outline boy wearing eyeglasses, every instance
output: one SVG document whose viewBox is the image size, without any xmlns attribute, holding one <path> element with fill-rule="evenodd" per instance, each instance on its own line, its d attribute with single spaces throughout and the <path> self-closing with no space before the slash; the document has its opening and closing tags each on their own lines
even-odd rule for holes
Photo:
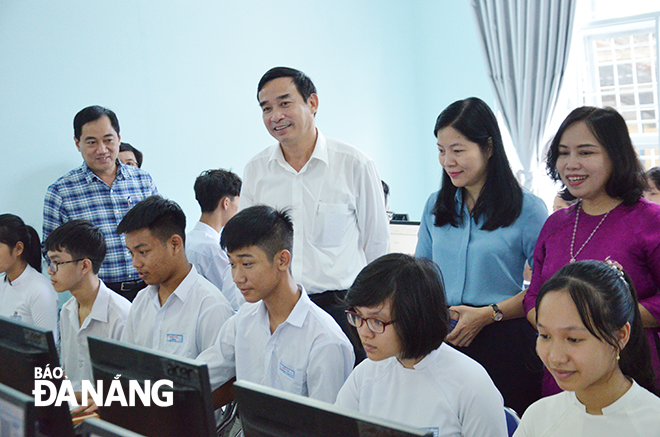
<svg viewBox="0 0 660 437">
<path fill-rule="evenodd" d="M 61 361 L 67 377 L 71 383 L 79 402 L 82 380 L 93 380 L 87 340 L 87 336 L 91 335 L 119 340 L 125 324 L 131 304 L 126 298 L 110 290 L 97 275 L 106 254 L 106 245 L 104 236 L 101 230 L 88 221 L 76 219 L 63 224 L 50 233 L 44 244 L 47 251 L 48 263 L 48 272 L 54 289 L 58 292 L 70 291 L 72 296 L 63 306 L 60 313 L 61 353 Z"/>
<path fill-rule="evenodd" d="M 233 279 L 247 303 L 242 305 L 237 313 L 223 325 L 216 343 L 199 355 L 197 359 L 208 364 L 212 389 L 218 389 L 213 396 L 216 408 L 232 400 L 230 388 L 234 378 L 253 382 L 327 402 L 334 402 L 338 392 L 353 368 L 354 360 L 353 347 L 334 319 L 311 301 L 303 287 L 295 282 L 291 272 L 293 237 L 293 225 L 288 213 L 263 205 L 258 205 L 243 210 L 228 221 L 222 233 L 221 244 L 228 252 Z"/>
</svg>

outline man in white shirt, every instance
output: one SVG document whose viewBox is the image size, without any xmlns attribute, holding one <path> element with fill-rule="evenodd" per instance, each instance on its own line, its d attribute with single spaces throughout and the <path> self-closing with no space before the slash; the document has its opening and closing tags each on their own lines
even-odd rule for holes
<svg viewBox="0 0 660 437">
<path fill-rule="evenodd" d="M 121 341 L 189 358 L 195 358 L 199 353 L 213 344 L 223 324 L 234 312 L 226 299 L 218 289 L 198 273 L 188 261 L 184 250 L 186 218 L 179 205 L 155 195 L 140 202 L 127 213 L 117 228 L 117 232 L 125 235 L 126 245 L 132 256 L 132 264 L 148 286 L 137 295 L 132 305 Z"/>
<path fill-rule="evenodd" d="M 72 296 L 63 306 L 60 313 L 61 353 L 61 361 L 67 377 L 70 380 L 79 402 L 83 380 L 93 381 L 87 338 L 91 335 L 119 340 L 121 336 L 131 305 L 127 299 L 109 289 L 97 275 L 106 254 L 106 243 L 102 231 L 86 220 L 77 219 L 65 223 L 50 233 L 44 243 L 49 262 L 48 272 L 53 286 L 57 292 L 71 291 Z"/>
<path fill-rule="evenodd" d="M 314 84 L 304 73 L 291 68 L 277 67 L 266 72 L 259 82 L 257 95 L 265 126 L 278 143 L 263 151 L 250 160 L 245 168 L 239 210 L 257 204 L 266 204 L 279 208 L 288 207 L 293 220 L 295 236 L 293 249 L 296 256 L 292 263 L 293 277 L 302 283 L 313 301 L 332 314 L 346 332 L 350 333 L 343 311 L 335 304 L 366 264 L 387 253 L 389 239 L 389 227 L 384 205 L 381 181 L 373 161 L 357 148 L 343 142 L 325 137 L 315 126 L 315 115 L 320 102 Z M 352 337 L 356 350 L 361 350 L 358 338 Z"/>
<path fill-rule="evenodd" d="M 264 205 L 259 205 L 241 211 L 225 225 L 221 239 L 222 246 L 228 250 L 234 280 L 247 302 L 241 306 L 237 314 L 226 322 L 222 328 L 216 343 L 196 358 L 208 364 L 212 389 L 217 389 L 214 398 L 217 407 L 231 400 L 230 388 L 234 379 L 250 381 L 328 402 L 334 402 L 336 395 L 353 368 L 354 356 L 351 344 L 335 321 L 309 299 L 303 287 L 295 282 L 290 270 L 293 244 L 293 224 L 288 214 Z"/>
<path fill-rule="evenodd" d="M 226 253 L 220 246 L 220 234 L 227 221 L 234 216 L 238 208 L 241 185 L 241 178 L 229 170 L 218 169 L 204 171 L 196 180 L 194 186 L 195 196 L 200 206 L 202 213 L 199 221 L 186 237 L 186 254 L 189 261 L 194 265 L 198 272 L 223 292 L 233 309 L 237 310 L 240 305 L 245 302 L 232 280 L 228 257 Z"/>
</svg>

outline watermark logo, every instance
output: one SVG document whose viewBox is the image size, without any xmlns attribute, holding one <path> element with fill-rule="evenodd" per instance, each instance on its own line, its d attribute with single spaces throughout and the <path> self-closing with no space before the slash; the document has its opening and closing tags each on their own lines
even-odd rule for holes
<svg viewBox="0 0 660 437">
<path fill-rule="evenodd" d="M 121 375 L 116 375 L 105 391 L 103 380 L 97 381 L 95 387 L 92 381 L 82 380 L 82 405 L 87 406 L 90 398 L 98 407 L 109 406 L 114 402 L 118 403 L 122 406 L 135 406 L 136 397 L 140 399 L 142 405 L 147 406 L 155 405 L 161 407 L 168 407 L 173 405 L 173 391 L 163 390 L 164 386 L 173 389 L 173 382 L 169 380 L 159 380 L 152 383 L 148 380 L 142 381 L 128 380 L 128 397 L 126 396 L 125 389 L 120 380 Z M 72 406 L 79 406 L 71 381 L 65 378 L 63 369 L 57 366 L 51 370 L 49 366 L 45 368 L 35 368 L 35 387 L 32 393 L 35 399 L 35 406 L 47 406 L 52 405 L 61 406 L 63 402 L 67 402 Z M 52 379 L 61 380 L 60 389 Z"/>
</svg>

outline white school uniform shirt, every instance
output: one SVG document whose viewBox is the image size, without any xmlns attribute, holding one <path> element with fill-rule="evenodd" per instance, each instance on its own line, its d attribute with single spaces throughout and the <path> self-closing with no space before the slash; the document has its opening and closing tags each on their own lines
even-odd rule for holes
<svg viewBox="0 0 660 437">
<path fill-rule="evenodd" d="M 312 156 L 299 172 L 287 163 L 279 144 L 273 145 L 252 158 L 245 167 L 239 206 L 241 210 L 257 204 L 264 204 L 279 208 L 289 208 L 294 230 L 294 238 L 292 268 L 293 277 L 300 281 L 310 294 L 331 290 L 347 289 L 360 271 L 366 264 L 387 253 L 389 241 L 389 225 L 385 209 L 382 184 L 374 163 L 366 154 L 351 145 L 325 136 L 317 130 L 318 136 Z"/>
<path fill-rule="evenodd" d="M 243 304 L 237 314 L 224 325 L 216 343 L 196 358 L 208 365 L 213 390 L 235 376 L 238 380 L 246 380 L 274 388 L 328 402 L 334 402 L 338 391 L 352 370 L 354 363 L 354 352 L 350 342 L 330 315 L 311 302 L 304 289 L 299 285 L 301 296 L 286 320 L 271 335 L 269 317 L 264 301 Z"/>
<path fill-rule="evenodd" d="M 602 415 L 594 415 L 586 412 L 586 408 L 577 398 L 574 392 L 567 391 L 541 399 L 533 404 L 526 410 L 513 437 L 550 437 L 555 436 L 606 437 L 610 436 L 641 437 L 660 437 L 660 399 L 633 381 L 631 388 L 620 398 L 612 404 L 602 409 Z"/>
<path fill-rule="evenodd" d="M 235 313 L 220 291 L 192 267 L 189 273 L 161 307 L 158 294 L 158 286 L 151 285 L 140 291 L 134 300 L 131 307 L 121 341 L 188 358 L 194 358 L 214 343 L 224 322 Z"/>
<path fill-rule="evenodd" d="M 0 315 L 18 321 L 53 331 L 54 341 L 58 342 L 58 310 L 59 304 L 57 294 L 50 282 L 51 281 L 28 264 L 24 271 L 11 283 L 5 275 L 0 281 Z"/>
<path fill-rule="evenodd" d="M 93 381 L 93 377 L 87 339 L 91 335 L 116 340 L 120 340 L 128 315 L 132 303 L 124 297 L 107 288 L 103 281 L 100 281 L 99 289 L 90 313 L 80 326 L 79 319 L 79 306 L 75 297 L 71 297 L 63 306 L 60 315 L 61 347 L 61 359 L 67 378 L 72 381 L 74 391 L 81 391 L 83 380 Z"/>
<path fill-rule="evenodd" d="M 233 281 L 228 256 L 226 252 L 220 245 L 220 238 L 221 234 L 212 227 L 199 221 L 195 226 L 186 236 L 185 250 L 188 261 L 194 265 L 199 273 L 207 279 L 221 291 L 234 310 L 237 310 L 245 300 Z"/>
<path fill-rule="evenodd" d="M 407 369 L 394 357 L 379 361 L 365 360 L 356 367 L 338 394 L 336 405 L 376 417 L 432 431 L 435 437 L 490 437 L 504 437 L 508 436 L 502 397 L 482 365 L 444 343 L 439 348 L 431 352 L 411 369 Z"/>
</svg>

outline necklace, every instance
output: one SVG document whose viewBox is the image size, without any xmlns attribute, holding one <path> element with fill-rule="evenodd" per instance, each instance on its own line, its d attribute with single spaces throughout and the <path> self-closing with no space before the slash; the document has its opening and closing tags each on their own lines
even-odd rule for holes
<svg viewBox="0 0 660 437">
<path fill-rule="evenodd" d="M 576 212 L 576 218 L 572 236 L 571 244 L 570 249 L 570 257 L 571 255 L 570 263 L 576 262 L 576 258 L 591 239 L 596 232 L 602 224 L 609 214 L 614 208 L 610 209 L 603 217 L 583 244 L 578 251 L 574 255 L 574 246 L 576 234 L 578 226 L 579 217 L 579 213 L 582 208 L 582 204 L 581 199 L 577 205 Z"/>
</svg>

